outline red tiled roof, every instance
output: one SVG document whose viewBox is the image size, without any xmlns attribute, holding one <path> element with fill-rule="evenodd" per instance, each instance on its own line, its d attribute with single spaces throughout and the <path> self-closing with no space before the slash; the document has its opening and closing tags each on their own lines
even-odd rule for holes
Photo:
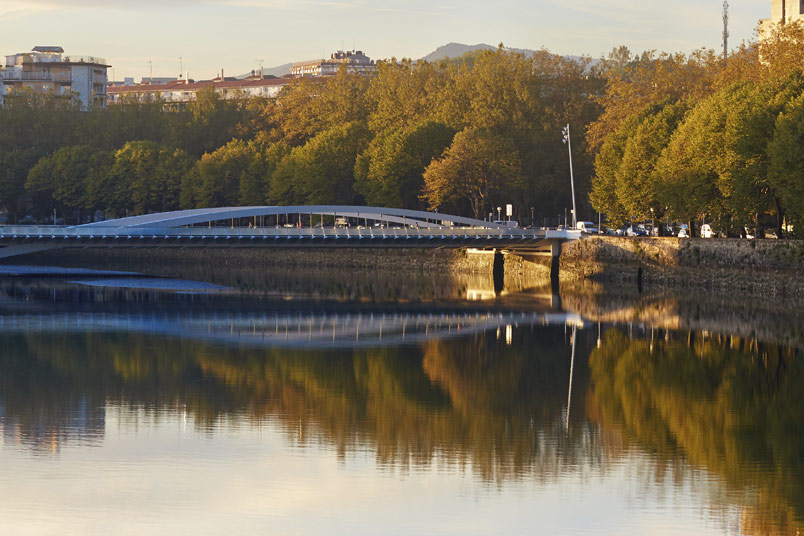
<svg viewBox="0 0 804 536">
<path fill-rule="evenodd" d="M 171 91 L 193 91 L 212 86 L 219 89 L 231 89 L 251 87 L 272 87 L 286 85 L 292 81 L 292 78 L 266 78 L 264 79 L 228 80 L 209 80 L 186 83 L 178 80 L 163 84 L 142 84 L 127 86 L 112 86 L 107 88 L 108 94 L 137 93 L 145 93 Z"/>
</svg>

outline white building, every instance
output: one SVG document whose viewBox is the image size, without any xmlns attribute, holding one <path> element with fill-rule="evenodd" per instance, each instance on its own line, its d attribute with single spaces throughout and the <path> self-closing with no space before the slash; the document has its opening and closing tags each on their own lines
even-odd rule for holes
<svg viewBox="0 0 804 536">
<path fill-rule="evenodd" d="M 345 65 L 347 73 L 354 74 L 373 74 L 377 72 L 377 68 L 374 61 L 369 58 L 361 51 L 338 51 L 330 55 L 330 59 L 322 59 L 296 63 L 292 64 L 291 75 L 295 77 L 315 77 L 333 75 L 337 73 L 341 67 Z"/>
<path fill-rule="evenodd" d="M 0 101 L 9 96 L 24 89 L 33 90 L 37 92 L 47 92 L 60 97 L 77 99 L 84 110 L 94 106 L 106 106 L 107 69 L 110 67 L 103 58 L 88 56 L 65 56 L 62 48 L 57 46 L 35 46 L 30 53 L 22 53 L 6 56 L 5 68 L 0 69 L 0 79 L 2 83 L 0 90 Z"/>
<path fill-rule="evenodd" d="M 804 22 L 804 0 L 771 0 L 771 18 L 760 20 L 758 31 L 760 40 L 766 38 L 770 33 L 773 27 L 781 22 L 799 21 Z"/>
<path fill-rule="evenodd" d="M 136 85 L 127 85 L 111 86 L 107 89 L 110 104 L 121 104 L 128 98 L 140 100 L 157 100 L 167 103 L 184 103 L 195 100 L 197 91 L 206 88 L 213 87 L 218 94 L 227 99 L 255 97 L 270 98 L 275 98 L 284 87 L 293 81 L 285 77 L 279 78 L 271 76 L 266 77 L 256 73 L 244 79 L 240 79 L 219 77 L 211 80 L 201 81 L 192 81 L 189 77 L 162 84 L 141 83 Z"/>
</svg>

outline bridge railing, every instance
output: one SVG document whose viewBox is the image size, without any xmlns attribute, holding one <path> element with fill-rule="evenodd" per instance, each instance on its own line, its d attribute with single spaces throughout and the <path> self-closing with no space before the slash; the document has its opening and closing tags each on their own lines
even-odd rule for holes
<svg viewBox="0 0 804 536">
<path fill-rule="evenodd" d="M 470 237 L 541 238 L 549 235 L 549 231 L 514 228 L 497 229 L 460 227 L 430 228 L 398 227 L 385 228 L 373 227 L 340 228 L 330 227 L 310 227 L 306 228 L 288 227 L 187 227 L 183 228 L 165 227 L 72 227 L 46 226 L 15 226 L 0 226 L 0 238 L 16 237 L 31 238 L 211 238 L 239 239 L 246 238 L 348 238 L 367 239 L 425 238 Z"/>
</svg>

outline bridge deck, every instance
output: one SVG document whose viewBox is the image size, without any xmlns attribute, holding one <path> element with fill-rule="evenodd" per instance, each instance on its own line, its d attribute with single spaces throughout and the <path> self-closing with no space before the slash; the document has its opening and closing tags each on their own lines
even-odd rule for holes
<svg viewBox="0 0 804 536">
<path fill-rule="evenodd" d="M 457 227 L 429 228 L 342 228 L 322 227 L 304 228 L 272 227 L 253 228 L 235 227 L 108 227 L 0 226 L 0 246 L 6 246 L 0 253 L 0 257 L 40 250 L 69 247 L 112 247 L 116 248 L 165 247 L 282 247 L 439 248 L 515 249 L 519 251 L 549 251 L 553 242 L 580 238 L 580 233 L 576 231 L 545 230 L 509 228 L 502 229 Z"/>
</svg>

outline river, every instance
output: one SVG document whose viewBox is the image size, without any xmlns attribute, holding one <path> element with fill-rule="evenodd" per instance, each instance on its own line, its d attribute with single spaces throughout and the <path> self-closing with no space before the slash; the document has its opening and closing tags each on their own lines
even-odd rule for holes
<svg viewBox="0 0 804 536">
<path fill-rule="evenodd" d="M 797 534 L 804 526 L 804 321 L 795 307 L 740 301 L 738 297 L 640 294 L 634 288 L 610 293 L 592 289 L 513 288 L 501 292 L 485 277 L 337 273 L 332 271 L 229 273 L 189 268 L 173 277 L 52 272 L 23 278 L 6 267 L 0 282 L 0 534 Z"/>
</svg>

